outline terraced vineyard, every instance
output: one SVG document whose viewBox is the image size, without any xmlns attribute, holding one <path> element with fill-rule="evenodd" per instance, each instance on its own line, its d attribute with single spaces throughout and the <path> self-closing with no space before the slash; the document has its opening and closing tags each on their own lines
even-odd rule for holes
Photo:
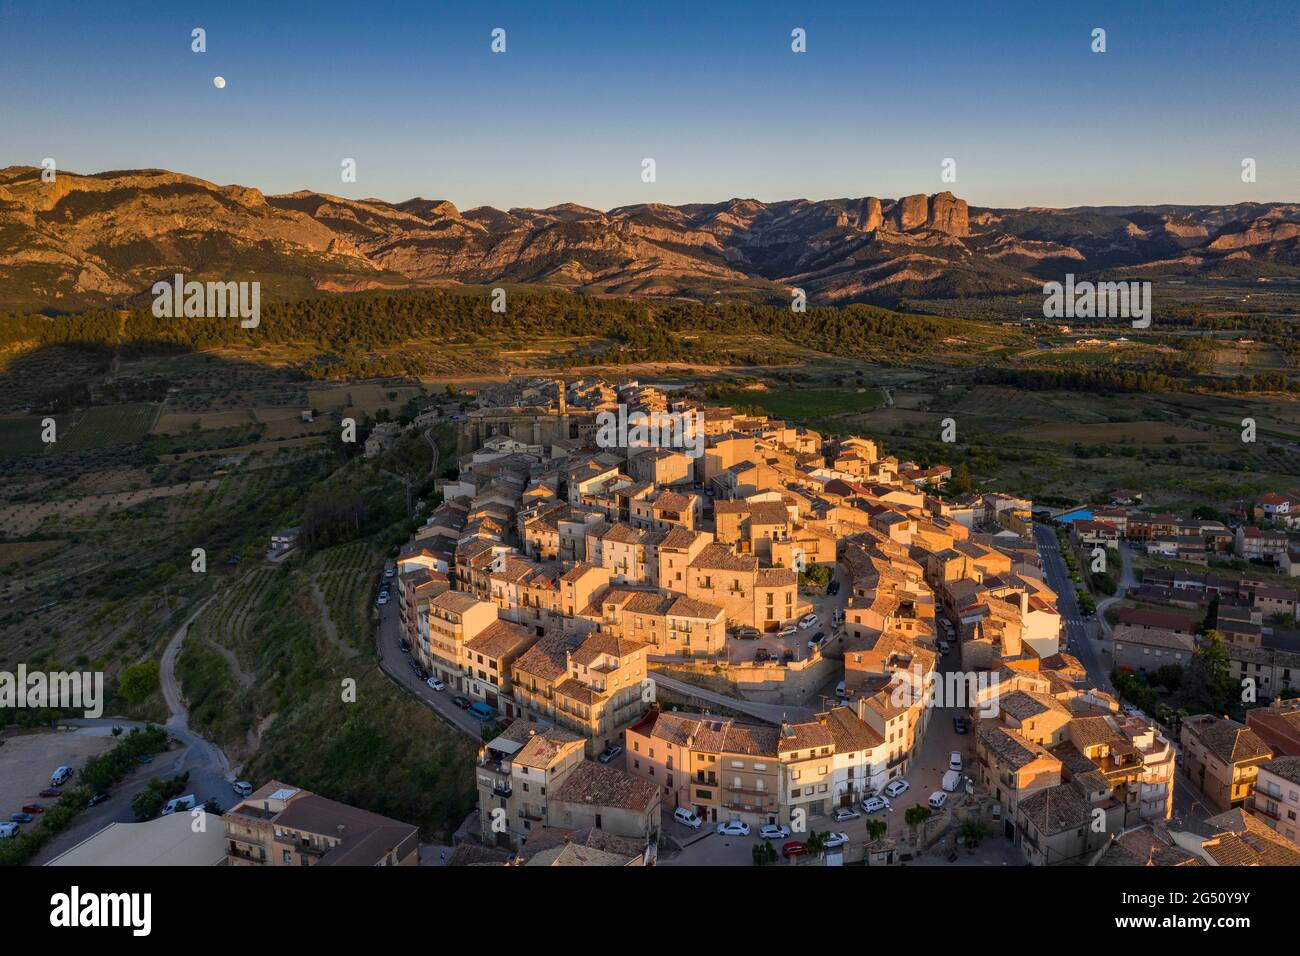
<svg viewBox="0 0 1300 956">
<path fill-rule="evenodd" d="M 354 647 L 363 649 L 369 646 L 368 608 L 382 561 L 380 553 L 372 544 L 363 541 L 341 545 L 321 551 L 314 559 L 315 569 L 314 578 L 324 598 L 329 615 L 341 640 Z"/>
<path fill-rule="evenodd" d="M 219 596 L 212 601 L 191 627 L 189 635 L 199 637 L 233 652 L 245 670 L 252 671 L 253 627 L 259 605 L 278 571 L 271 567 L 257 567 L 245 572 L 238 580 L 223 588 Z"/>
</svg>

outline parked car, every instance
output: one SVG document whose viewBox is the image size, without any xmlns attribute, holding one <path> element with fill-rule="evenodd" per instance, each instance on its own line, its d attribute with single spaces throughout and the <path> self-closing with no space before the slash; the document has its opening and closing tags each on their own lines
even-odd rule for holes
<svg viewBox="0 0 1300 956">
<path fill-rule="evenodd" d="M 962 757 L 961 753 L 957 751 L 950 752 L 950 761 L 949 768 L 950 770 L 960 772 L 963 768 Z"/>
<path fill-rule="evenodd" d="M 399 639 L 399 646 L 400 650 L 404 653 L 409 653 L 410 649 L 410 645 L 408 641 L 404 639 Z"/>
<path fill-rule="evenodd" d="M 394 577 L 395 573 L 395 568 L 391 567 L 387 567 L 384 573 L 384 578 L 390 578 Z"/>
<path fill-rule="evenodd" d="M 387 604 L 389 599 L 387 594 L 381 594 L 377 599 L 376 603 L 381 606 Z"/>
<path fill-rule="evenodd" d="M 23 812 L 31 814 L 41 814 L 45 812 L 46 808 L 44 805 L 36 803 L 31 803 L 25 805 L 21 808 Z"/>
<path fill-rule="evenodd" d="M 93 807 L 109 799 L 110 795 L 108 792 L 98 792 L 90 797 L 88 804 L 89 807 Z"/>
<path fill-rule="evenodd" d="M 59 798 L 62 794 L 62 790 L 59 788 L 47 788 L 39 792 L 38 796 L 45 798 Z"/>
<path fill-rule="evenodd" d="M 682 807 L 678 807 L 674 812 L 674 819 L 679 823 L 690 828 L 699 830 L 702 825 L 702 820 L 696 813 L 688 808 Z"/>
<path fill-rule="evenodd" d="M 14 823 L 29 823 L 33 821 L 34 817 L 30 813 L 24 812 L 20 812 L 11 814 L 10 821 Z"/>
<path fill-rule="evenodd" d="M 827 596 L 833 596 L 837 594 L 840 589 L 840 582 L 832 580 L 827 586 L 826 591 Z"/>
<path fill-rule="evenodd" d="M 846 682 L 842 680 L 837 683 L 835 692 L 838 699 L 843 700 L 846 698 Z"/>
<path fill-rule="evenodd" d="M 758 628 L 746 626 L 739 628 L 736 632 L 737 639 L 753 640 L 761 637 Z"/>
<path fill-rule="evenodd" d="M 789 625 L 779 631 L 778 636 L 784 639 L 794 637 L 798 632 L 798 628 L 793 625 Z"/>
<path fill-rule="evenodd" d="M 928 800 L 929 806 L 935 809 L 941 809 L 945 804 L 947 800 L 947 794 L 941 790 L 932 793 Z"/>
<path fill-rule="evenodd" d="M 911 787 L 907 780 L 897 779 L 888 784 L 884 789 L 884 793 L 891 798 L 895 798 L 907 791 Z"/>
<path fill-rule="evenodd" d="M 426 683 L 433 691 L 444 691 L 446 687 L 445 683 L 436 677 L 430 676 L 426 678 Z"/>
<path fill-rule="evenodd" d="M 623 748 L 618 745 L 612 745 L 603 751 L 598 758 L 600 763 L 607 764 L 616 759 L 619 755 L 623 753 Z"/>
<path fill-rule="evenodd" d="M 782 839 L 789 837 L 792 833 L 786 825 L 770 824 L 766 824 L 761 827 L 759 833 L 760 838 L 765 840 Z"/>
<path fill-rule="evenodd" d="M 797 856 L 807 855 L 808 851 L 806 844 L 800 841 L 791 840 L 785 843 L 782 848 L 782 856 L 788 859 Z"/>
<path fill-rule="evenodd" d="M 937 647 L 942 657 L 945 656 L 951 652 L 951 645 L 945 641 L 937 641 Z"/>
<path fill-rule="evenodd" d="M 233 791 L 241 797 L 248 798 L 253 792 L 253 788 L 252 784 L 246 781 L 236 781 L 232 786 Z"/>
<path fill-rule="evenodd" d="M 953 716 L 953 723 L 954 731 L 958 734 L 966 734 L 969 728 L 968 721 L 964 715 L 958 714 Z"/>
<path fill-rule="evenodd" d="M 467 709 L 471 715 L 481 720 L 485 721 L 493 719 L 496 714 L 496 710 L 492 707 L 481 701 L 475 701 Z"/>
<path fill-rule="evenodd" d="M 808 642 L 808 646 L 809 650 L 815 650 L 821 643 L 825 636 L 824 632 L 818 631 Z"/>
<path fill-rule="evenodd" d="M 836 822 L 842 822 L 853 819 L 859 818 L 862 813 L 850 807 L 842 807 L 836 809 L 834 813 L 834 818 Z"/>
<path fill-rule="evenodd" d="M 471 702 L 467 698 L 457 695 L 452 698 L 452 703 L 462 709 L 467 709 L 471 706 Z"/>
<path fill-rule="evenodd" d="M 842 832 L 831 832 L 826 835 L 824 844 L 824 848 L 831 849 L 846 845 L 849 841 L 848 835 Z"/>
<path fill-rule="evenodd" d="M 143 764 L 150 764 L 153 760 L 153 754 L 144 753 L 146 754 L 141 754 L 136 758 L 138 763 Z"/>
<path fill-rule="evenodd" d="M 819 622 L 818 616 L 814 613 L 809 613 L 800 619 L 798 623 L 799 629 L 807 629 L 815 625 Z"/>
<path fill-rule="evenodd" d="M 19 828 L 17 824 L 10 822 L 0 823 L 0 839 L 11 839 L 16 837 L 19 832 Z"/>
<path fill-rule="evenodd" d="M 755 653 L 754 660 L 756 662 L 763 662 L 772 659 L 771 653 L 765 648 L 758 648 Z"/>
<path fill-rule="evenodd" d="M 736 820 L 718 823 L 715 831 L 719 834 L 730 836 L 748 836 L 750 832 L 750 828 L 748 824 L 742 821 Z"/>
<path fill-rule="evenodd" d="M 868 813 L 873 813 L 887 809 L 891 806 L 886 799 L 880 796 L 873 796 L 865 799 L 862 803 L 863 809 Z"/>
<path fill-rule="evenodd" d="M 50 783 L 52 787 L 63 786 L 73 775 L 74 771 L 69 766 L 59 766 L 53 773 L 51 777 Z"/>
<path fill-rule="evenodd" d="M 414 672 L 418 673 L 420 667 L 419 662 L 413 659 L 408 660 L 408 665 L 412 670 Z"/>
</svg>

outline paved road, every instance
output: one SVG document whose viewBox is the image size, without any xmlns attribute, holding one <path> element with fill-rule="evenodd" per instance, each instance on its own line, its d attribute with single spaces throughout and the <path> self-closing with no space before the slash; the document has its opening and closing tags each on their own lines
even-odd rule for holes
<svg viewBox="0 0 1300 956">
<path fill-rule="evenodd" d="M 434 691 L 414 673 L 409 664 L 411 657 L 400 650 L 401 622 L 395 599 L 380 608 L 380 625 L 377 631 L 379 662 L 381 670 L 398 685 L 427 706 L 448 724 L 479 742 L 482 738 L 482 722 L 450 702 L 454 692 L 451 688 L 441 692 Z"/>
<path fill-rule="evenodd" d="M 1068 650 L 1076 656 L 1085 667 L 1091 683 L 1097 688 L 1110 691 L 1109 669 L 1089 633 L 1090 629 L 1080 609 L 1074 586 L 1063 558 L 1060 553 L 1054 528 L 1036 522 L 1034 532 L 1037 546 L 1047 583 L 1057 595 L 1057 606 L 1065 624 Z"/>
</svg>

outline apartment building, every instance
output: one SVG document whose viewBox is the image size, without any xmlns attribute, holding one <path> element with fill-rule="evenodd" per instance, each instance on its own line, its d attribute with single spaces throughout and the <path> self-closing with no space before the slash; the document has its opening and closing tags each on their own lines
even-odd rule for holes
<svg viewBox="0 0 1300 956">
<path fill-rule="evenodd" d="M 499 618 L 462 646 L 462 670 L 467 679 L 465 689 L 469 697 L 480 700 L 509 717 L 516 717 L 516 708 L 511 697 L 510 675 L 513 662 L 538 641 L 539 637 L 529 629 Z"/>
<path fill-rule="evenodd" d="M 583 613 L 590 614 L 601 629 L 617 636 L 631 638 L 651 645 L 655 654 L 687 657 L 717 654 L 725 648 L 726 622 L 722 607 L 678 594 L 611 587 L 593 599 L 593 605 Z"/>
<path fill-rule="evenodd" d="M 1037 792 L 1061 784 L 1062 762 L 1042 746 L 1027 739 L 1017 732 L 991 719 L 978 721 L 975 737 L 976 752 L 975 775 L 979 782 L 1003 806 L 1008 838 L 1012 836 L 1015 813 L 1020 803 Z"/>
<path fill-rule="evenodd" d="M 418 866 L 418 828 L 273 780 L 227 811 L 221 819 L 225 833 L 227 866 Z"/>
<path fill-rule="evenodd" d="M 427 643 L 417 647 L 417 654 L 430 672 L 452 687 L 466 690 L 466 680 L 462 673 L 463 645 L 472 640 L 498 619 L 496 605 L 462 591 L 447 591 L 429 598 L 427 616 Z"/>
<path fill-rule="evenodd" d="M 689 597 L 722 607 L 727 621 L 740 625 L 757 627 L 761 630 L 776 630 L 798 617 L 803 607 L 798 598 L 798 574 L 789 568 L 760 568 L 757 557 L 750 555 L 738 555 L 724 545 L 715 543 L 704 547 L 688 566 L 686 592 Z"/>
<path fill-rule="evenodd" d="M 624 729 L 645 711 L 646 657 L 652 645 L 629 638 L 597 632 L 584 635 L 547 635 L 515 660 L 511 674 L 515 706 L 527 717 L 558 724 L 586 738 L 589 757 L 621 741 Z"/>
<path fill-rule="evenodd" d="M 517 849 L 536 830 L 549 824 L 548 795 L 583 761 L 585 738 L 563 728 L 518 718 L 495 738 L 479 748 L 476 764 L 480 835 L 483 843 Z"/>
<path fill-rule="evenodd" d="M 1300 756 L 1286 756 L 1276 758 L 1259 765 L 1255 786 L 1254 801 L 1252 812 L 1268 827 L 1300 848 Z"/>
<path fill-rule="evenodd" d="M 1249 727 L 1225 717 L 1204 714 L 1186 717 L 1182 724 L 1181 739 L 1187 776 L 1215 810 L 1225 811 L 1250 803 L 1259 766 L 1274 757 L 1272 751 Z"/>
</svg>

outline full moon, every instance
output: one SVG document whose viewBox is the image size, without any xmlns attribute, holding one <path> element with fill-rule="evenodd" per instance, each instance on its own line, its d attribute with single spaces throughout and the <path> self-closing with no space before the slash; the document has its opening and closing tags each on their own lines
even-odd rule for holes
<svg viewBox="0 0 1300 956">
<path fill-rule="evenodd" d="M 213 83 L 216 88 L 221 89 L 225 87 L 226 83 L 225 79 L 221 76 L 217 76 L 213 78 Z"/>
</svg>

